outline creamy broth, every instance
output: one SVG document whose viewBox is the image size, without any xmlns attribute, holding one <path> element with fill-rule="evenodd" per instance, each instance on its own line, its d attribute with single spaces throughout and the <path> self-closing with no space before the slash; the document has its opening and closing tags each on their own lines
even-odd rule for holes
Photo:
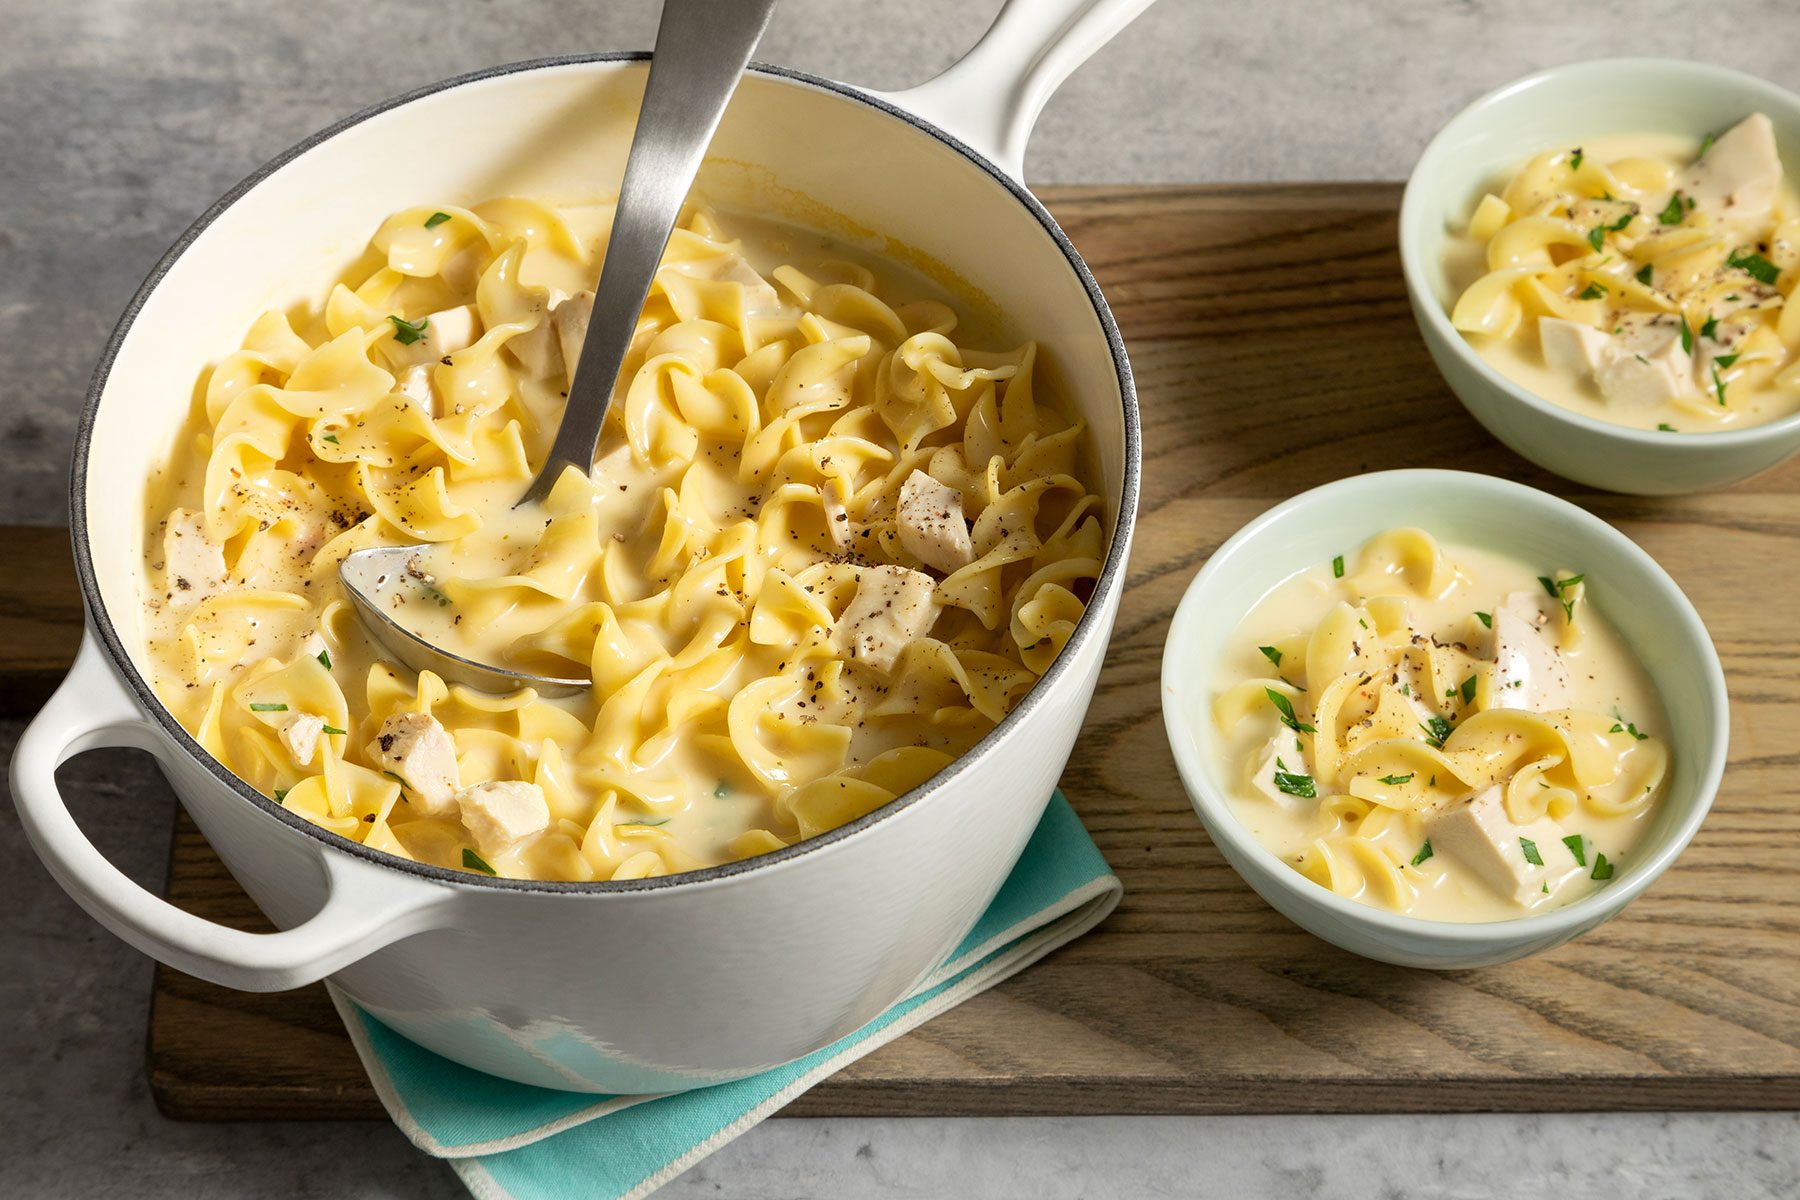
<svg viewBox="0 0 1800 1200">
<path fill-rule="evenodd" d="M 1654 813 L 1666 758 L 1660 705 L 1627 646 L 1580 598 L 1581 583 L 1544 574 L 1545 568 L 1462 546 L 1443 547 L 1417 530 L 1385 533 L 1346 561 L 1341 578 L 1323 563 L 1283 582 L 1244 618 L 1213 681 L 1230 806 L 1258 842 L 1324 886 L 1366 904 L 1452 922 L 1501 920 L 1575 900 L 1630 863 Z M 1468 844 L 1474 800 L 1482 800 L 1496 855 Z M 1289 723 L 1267 689 L 1285 697 L 1294 715 Z M 1571 751 L 1582 764 L 1578 779 L 1570 774 Z M 1529 863 L 1522 836 L 1543 864 Z"/>
<path fill-rule="evenodd" d="M 1494 184 L 1446 252 L 1446 271 L 1459 296 L 1452 320 L 1489 364 L 1536 395 L 1592 418 L 1642 429 L 1678 433 L 1718 431 L 1767 423 L 1800 411 L 1800 371 L 1792 351 L 1800 344 L 1800 310 L 1789 316 L 1787 302 L 1800 275 L 1800 205 L 1776 155 L 1771 126 L 1758 114 L 1713 140 L 1661 132 L 1588 138 L 1545 153 Z"/>
<path fill-rule="evenodd" d="M 698 210 L 672 240 L 622 375 L 592 473 L 567 472 L 544 503 L 513 507 L 553 437 L 610 220 L 611 206 L 503 199 L 468 210 L 420 208 L 392 216 L 372 243 L 378 265 L 344 280 L 317 314 L 267 314 L 208 378 L 192 429 L 150 486 L 146 613 L 155 686 L 167 705 L 210 752 L 258 789 L 324 827 L 405 858 L 516 877 L 589 880 L 684 871 L 766 852 L 850 821 L 927 778 L 989 731 L 1055 658 L 1078 620 L 1105 548 L 1085 431 L 1037 380 L 1036 345 L 999 343 L 994 322 L 963 323 L 957 297 L 908 268 L 789 225 Z M 380 544 L 419 547 L 379 596 L 403 625 L 461 656 L 544 675 L 593 678 L 592 691 L 570 699 L 484 695 L 387 662 L 343 598 L 335 567 L 350 551 Z"/>
</svg>

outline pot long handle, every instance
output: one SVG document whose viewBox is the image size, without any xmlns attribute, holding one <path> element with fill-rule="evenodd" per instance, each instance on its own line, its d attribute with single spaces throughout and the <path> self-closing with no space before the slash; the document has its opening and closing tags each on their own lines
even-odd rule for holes
<svg viewBox="0 0 1800 1200">
<path fill-rule="evenodd" d="M 954 134 L 1018 179 L 1022 179 L 1024 152 L 1032 127 L 1049 97 L 1065 78 L 1144 10 L 1154 0 L 1007 0 L 987 32 L 963 58 L 935 78 L 906 91 L 881 94 L 883 98 Z"/>
<path fill-rule="evenodd" d="M 432 914 L 447 897 L 425 888 L 395 889 L 381 868 L 340 854 L 325 856 L 328 899 L 314 916 L 291 929 L 271 934 L 246 933 L 194 916 L 139 886 L 101 854 L 76 824 L 56 784 L 55 770 L 75 754 L 98 747 L 133 747 L 161 756 L 167 752 L 161 734 L 142 714 L 89 633 L 66 680 L 24 732 L 14 754 L 9 777 L 15 805 L 28 839 L 56 880 L 92 917 L 136 948 L 173 967 L 217 984 L 248 991 L 279 991 L 313 982 L 400 938 L 438 923 Z"/>
</svg>

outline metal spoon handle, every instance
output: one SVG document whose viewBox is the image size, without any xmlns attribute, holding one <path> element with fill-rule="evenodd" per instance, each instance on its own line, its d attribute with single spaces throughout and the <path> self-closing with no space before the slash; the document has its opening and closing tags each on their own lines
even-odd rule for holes
<svg viewBox="0 0 1800 1200">
<path fill-rule="evenodd" d="M 613 392 L 656 270 L 706 150 L 739 79 L 770 18 L 777 0 L 665 0 L 644 94 L 595 295 L 593 311 L 558 432 L 544 464 L 522 502 L 544 499 L 568 465 L 590 470 Z"/>
</svg>

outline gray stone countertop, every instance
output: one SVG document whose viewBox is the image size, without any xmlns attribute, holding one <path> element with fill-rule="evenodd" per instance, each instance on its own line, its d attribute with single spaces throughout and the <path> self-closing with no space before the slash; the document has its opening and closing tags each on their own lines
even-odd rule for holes
<svg viewBox="0 0 1800 1200">
<path fill-rule="evenodd" d="M 652 42 L 654 0 L 447 0 L 402 6 L 330 1 L 195 4 L 168 0 L 0 0 L 0 522 L 63 523 L 69 442 L 89 371 L 108 330 L 144 273 L 193 216 L 265 159 L 336 117 L 419 84 L 493 63 Z M 1476 94 L 1539 66 L 1608 54 L 1657 54 L 1710 59 L 1790 84 L 1800 79 L 1800 7 L 1788 0 L 1519 2 L 1419 0 L 1348 4 L 1317 0 L 1163 0 L 1068 82 L 1044 113 L 1027 163 L 1032 180 L 1061 182 L 1400 179 L 1437 125 Z M 1751 1198 L 1800 1196 L 1800 1114 L 1679 1114 L 771 1121 L 675 1181 L 661 1194 L 680 1197 L 1133 1196 L 1472 1198 L 1539 1194 Z M 381 1123 L 190 1125 L 163 1120 L 150 1104 L 142 1063 L 150 964 L 84 917 L 33 859 L 9 803 L 0 804 L 0 855 L 15 866 L 14 895 L 0 919 L 0 1013 L 0 1195 L 28 1197 L 450 1197 L 465 1194 L 454 1176 Z M 877 87 L 899 87 L 942 68 L 981 32 L 996 0 L 786 0 L 758 57 Z M 161 886 L 174 799 L 142 758 L 113 751 L 78 759 L 64 775 L 83 823 L 115 860 L 150 886 Z M 21 725 L 0 721 L 0 760 L 9 759 Z"/>
</svg>

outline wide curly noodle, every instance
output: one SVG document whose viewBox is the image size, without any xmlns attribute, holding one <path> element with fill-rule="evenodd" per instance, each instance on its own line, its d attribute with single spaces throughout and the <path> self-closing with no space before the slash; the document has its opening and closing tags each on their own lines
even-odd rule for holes
<svg viewBox="0 0 1800 1200">
<path fill-rule="evenodd" d="M 527 365 L 552 359 L 553 309 L 596 275 L 610 209 L 503 199 L 469 209 L 419 207 L 392 216 L 372 240 L 373 268 L 335 287 L 319 314 L 266 313 L 209 375 L 191 429 L 154 485 L 146 606 L 158 693 L 210 753 L 253 786 L 326 829 L 406 859 L 480 870 L 472 836 L 454 816 L 431 815 L 364 747 L 394 713 L 427 713 L 451 732 L 460 786 L 514 779 L 541 787 L 552 824 L 488 864 L 505 876 L 567 880 L 623 879 L 677 872 L 767 852 L 849 822 L 929 778 L 1001 720 L 1071 637 L 1104 552 L 1100 499 L 1090 489 L 1083 428 L 1044 397 L 1035 344 L 989 353 L 958 345 L 956 313 L 935 298 L 894 303 L 868 268 L 849 261 L 787 262 L 762 276 L 714 215 L 696 211 L 673 238 L 642 316 L 592 476 L 568 472 L 539 510 L 511 511 L 552 438 L 568 382 L 561 366 L 537 376 Z M 438 631 L 478 658 L 594 680 L 591 694 L 557 702 L 532 692 L 490 696 L 387 662 L 345 602 L 335 571 L 354 549 L 429 543 Z M 896 517 L 900 487 L 916 470 L 953 489 L 968 520 L 972 562 L 934 580 L 942 615 L 883 672 L 847 653 L 831 635 L 870 566 L 928 569 L 903 546 Z M 419 364 L 413 346 L 472 305 L 469 343 Z M 323 720 L 316 751 L 302 761 L 289 736 L 296 713 Z"/>
</svg>

